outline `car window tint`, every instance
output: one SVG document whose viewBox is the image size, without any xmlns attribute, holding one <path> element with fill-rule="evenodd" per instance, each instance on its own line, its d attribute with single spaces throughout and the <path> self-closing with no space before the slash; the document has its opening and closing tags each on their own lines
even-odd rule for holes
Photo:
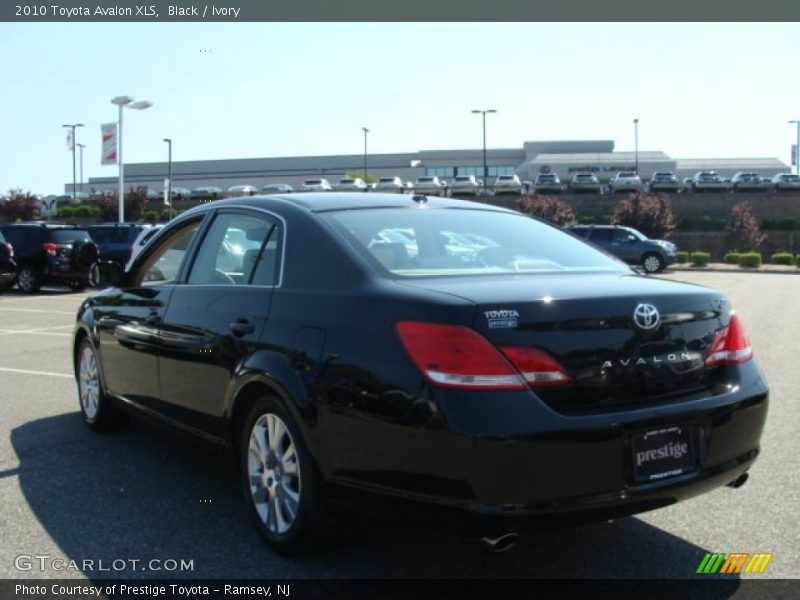
<svg viewBox="0 0 800 600">
<path fill-rule="evenodd" d="M 274 232 L 275 226 L 272 221 L 258 216 L 235 213 L 223 213 L 216 216 L 215 220 L 202 242 L 188 279 L 188 284 L 203 285 L 241 285 L 253 283 L 264 285 L 272 285 L 272 281 L 262 283 L 265 277 L 270 278 L 262 263 L 270 263 L 274 266 L 274 260 L 277 254 L 275 244 L 271 249 L 264 247 Z M 253 282 L 256 272 L 260 275 L 257 280 Z M 274 268 L 269 271 L 274 275 Z"/>
<path fill-rule="evenodd" d="M 94 228 L 90 227 L 88 231 L 93 241 L 99 244 L 124 244 L 128 242 L 131 237 L 131 233 L 137 234 L 139 230 L 135 228 L 121 227 L 98 227 Z"/>
<path fill-rule="evenodd" d="M 178 273 L 187 251 L 202 219 L 197 220 L 171 232 L 147 258 L 134 278 L 134 284 L 139 283 L 144 286 L 150 286 L 174 283 L 177 279 Z"/>
<path fill-rule="evenodd" d="M 53 229 L 51 238 L 54 243 L 67 243 L 79 240 L 89 240 L 91 239 L 88 233 L 84 230 L 72 229 Z"/>
<path fill-rule="evenodd" d="M 610 229 L 593 229 L 591 236 L 592 241 L 605 241 L 609 242 L 613 240 L 615 236 L 614 234 L 614 230 Z"/>
</svg>

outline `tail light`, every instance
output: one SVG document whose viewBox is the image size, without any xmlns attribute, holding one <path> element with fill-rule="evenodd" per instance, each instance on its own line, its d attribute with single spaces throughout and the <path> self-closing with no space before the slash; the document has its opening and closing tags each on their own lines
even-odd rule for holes
<svg viewBox="0 0 800 600">
<path fill-rule="evenodd" d="M 529 386 L 533 388 L 560 386 L 571 383 L 571 378 L 559 364 L 543 351 L 531 348 L 515 347 L 503 347 L 499 349 L 474 330 L 459 326 L 405 321 L 397 323 L 396 330 L 403 345 L 416 366 L 432 384 L 443 387 L 470 389 L 518 390 Z"/>
<path fill-rule="evenodd" d="M 706 367 L 712 367 L 724 364 L 739 364 L 749 361 L 753 355 L 752 349 L 744 327 L 737 314 L 732 314 L 727 326 L 716 334 L 705 361 Z"/>
<path fill-rule="evenodd" d="M 55 257 L 57 254 L 57 248 L 56 244 L 48 242 L 49 243 L 44 243 L 42 247 L 46 254 L 50 256 Z"/>
</svg>

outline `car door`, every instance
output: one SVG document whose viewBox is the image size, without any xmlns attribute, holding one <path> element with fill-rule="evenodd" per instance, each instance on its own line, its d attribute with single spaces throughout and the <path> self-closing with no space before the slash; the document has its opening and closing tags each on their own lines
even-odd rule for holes
<svg viewBox="0 0 800 600">
<path fill-rule="evenodd" d="M 136 261 L 122 286 L 93 298 L 93 310 L 97 327 L 99 343 L 98 349 L 106 387 L 110 392 L 150 409 L 161 411 L 158 365 L 159 332 L 166 307 L 180 275 L 182 267 L 202 222 L 202 216 L 175 225 L 160 243 Z"/>
<path fill-rule="evenodd" d="M 626 229 L 621 228 L 615 228 L 613 240 L 613 253 L 627 262 L 632 263 L 638 263 L 640 256 L 639 239 Z"/>
<path fill-rule="evenodd" d="M 255 351 L 269 313 L 272 291 L 278 280 L 279 242 L 283 234 L 279 219 L 261 211 L 242 209 L 221 209 L 215 214 L 212 222 L 206 230 L 184 284 L 175 287 L 162 323 L 160 338 L 160 382 L 166 408 L 173 417 L 210 436 L 222 437 L 221 424 L 224 413 L 226 393 L 244 359 Z"/>
</svg>

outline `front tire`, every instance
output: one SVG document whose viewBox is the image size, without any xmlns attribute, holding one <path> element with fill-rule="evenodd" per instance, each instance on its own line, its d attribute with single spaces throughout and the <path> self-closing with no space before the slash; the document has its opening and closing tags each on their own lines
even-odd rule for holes
<svg viewBox="0 0 800 600">
<path fill-rule="evenodd" d="M 37 271 L 30 267 L 24 267 L 19 270 L 17 277 L 17 286 L 23 293 L 30 294 L 35 293 L 41 288 L 41 277 Z"/>
<path fill-rule="evenodd" d="M 239 445 L 241 479 L 248 512 L 253 519 L 259 533 L 276 551 L 286 554 L 305 553 L 319 546 L 325 526 L 325 507 L 321 497 L 322 484 L 316 466 L 305 444 L 301 433 L 293 418 L 277 398 L 264 397 L 255 402 L 242 428 Z"/>
<path fill-rule="evenodd" d="M 646 253 L 642 259 L 642 265 L 645 271 L 649 274 L 661 272 L 666 266 L 664 260 L 657 253 Z"/>
<path fill-rule="evenodd" d="M 105 393 L 100 374 L 99 365 L 93 345 L 88 338 L 83 338 L 78 351 L 76 367 L 77 382 L 81 413 L 85 424 L 91 429 L 98 431 L 102 431 L 114 428 L 124 422 L 124 417 L 118 407 L 114 406 Z"/>
</svg>

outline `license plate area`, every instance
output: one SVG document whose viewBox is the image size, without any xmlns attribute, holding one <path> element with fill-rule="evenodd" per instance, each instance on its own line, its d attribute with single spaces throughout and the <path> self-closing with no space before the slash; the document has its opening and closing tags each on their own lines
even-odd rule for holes
<svg viewBox="0 0 800 600">
<path fill-rule="evenodd" d="M 695 439 L 693 427 L 683 426 L 650 430 L 632 435 L 631 440 L 631 455 L 633 480 L 638 483 L 659 481 L 687 474 L 697 468 L 697 453 L 695 449 Z"/>
</svg>

